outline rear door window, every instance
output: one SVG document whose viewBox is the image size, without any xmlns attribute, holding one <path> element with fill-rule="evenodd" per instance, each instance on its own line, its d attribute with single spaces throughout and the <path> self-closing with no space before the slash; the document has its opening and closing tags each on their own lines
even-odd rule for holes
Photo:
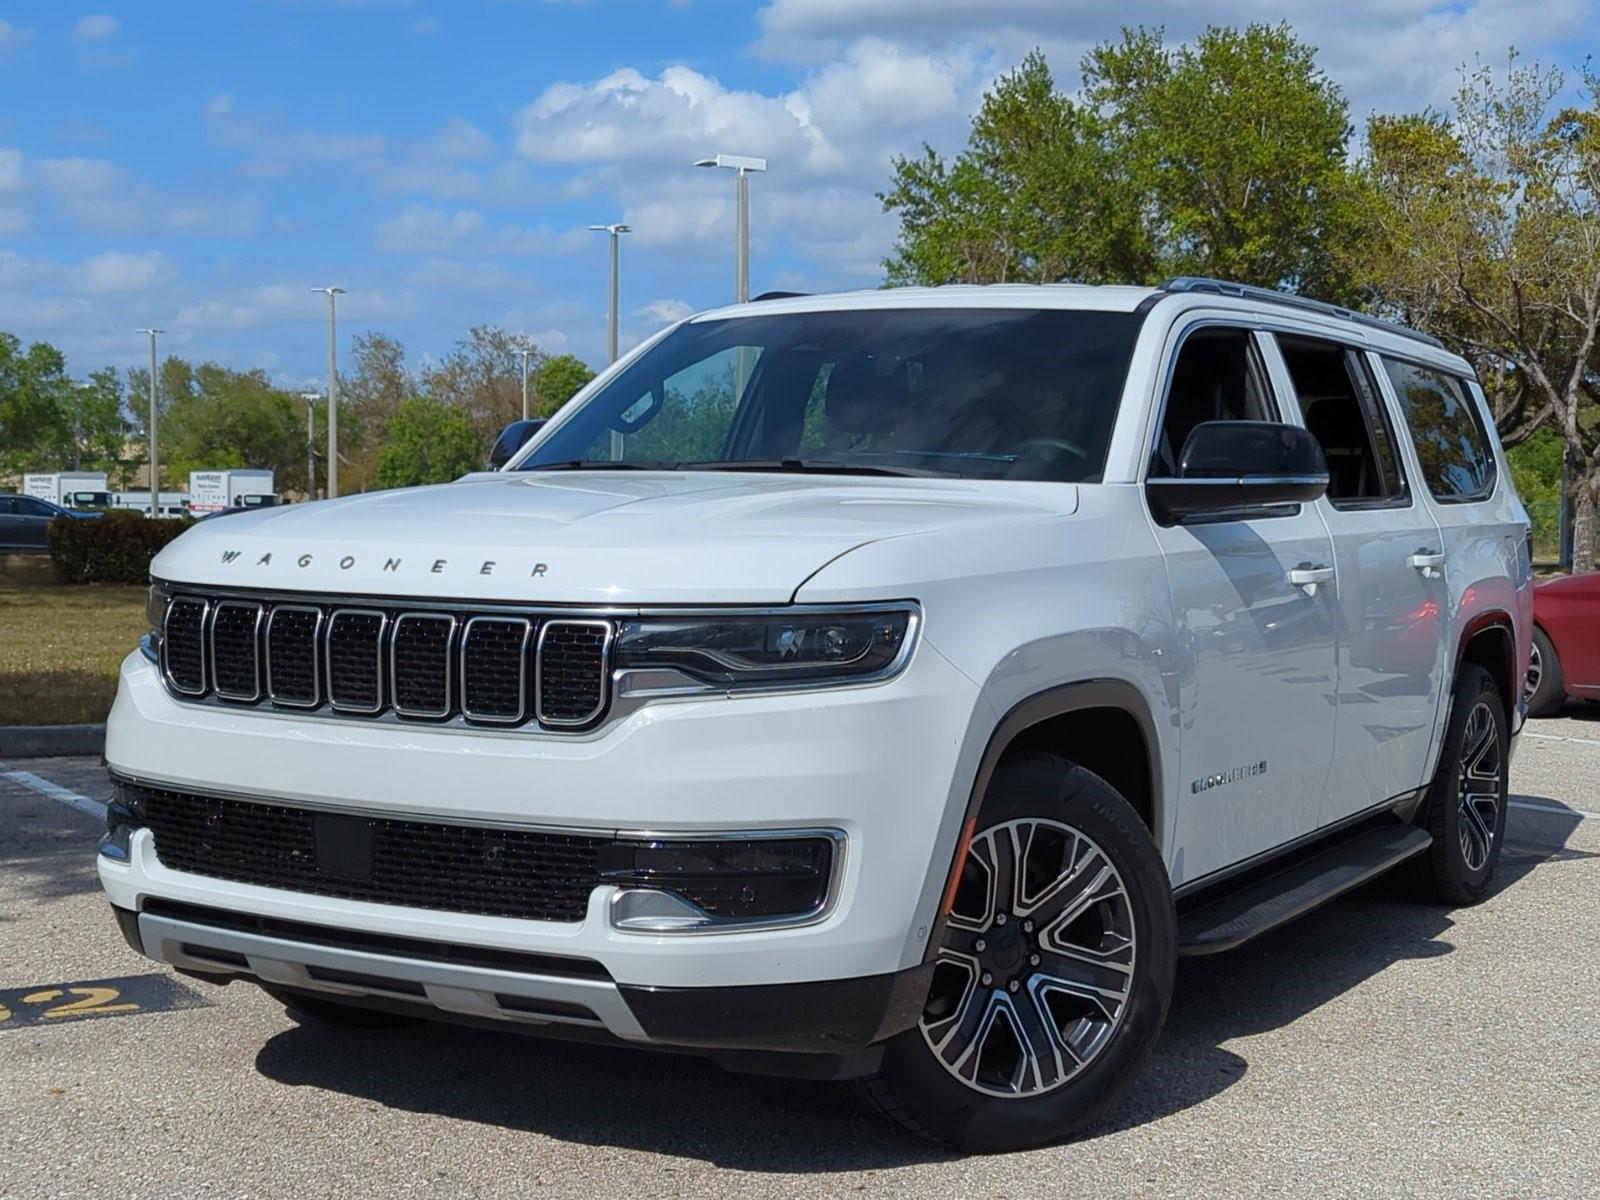
<svg viewBox="0 0 1600 1200">
<path fill-rule="evenodd" d="M 1443 503 L 1461 503 L 1485 499 L 1494 491 L 1496 466 L 1489 439 L 1476 407 L 1461 380 L 1441 370 L 1385 357 L 1384 363 L 1414 441 L 1423 477 L 1433 497 Z"/>
<path fill-rule="evenodd" d="M 1295 389 L 1306 427 L 1320 443 L 1329 468 L 1328 500 L 1336 508 L 1401 506 L 1410 501 L 1396 454 L 1393 436 L 1362 353 L 1338 344 L 1297 336 L 1277 335 L 1278 344 Z"/>
</svg>

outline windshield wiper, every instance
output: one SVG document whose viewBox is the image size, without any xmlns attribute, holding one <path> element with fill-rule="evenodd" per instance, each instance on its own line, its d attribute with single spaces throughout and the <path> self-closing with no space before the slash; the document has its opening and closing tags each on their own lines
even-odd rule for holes
<svg viewBox="0 0 1600 1200">
<path fill-rule="evenodd" d="M 798 473 L 916 477 L 951 477 L 954 473 L 904 467 L 807 458 L 789 458 L 688 462 L 679 464 L 679 470 L 714 471 L 737 471 L 783 473 Z"/>
<path fill-rule="evenodd" d="M 532 465 L 518 468 L 518 470 L 537 471 L 572 470 L 596 470 L 613 471 L 636 470 L 671 470 L 681 465 L 675 462 L 616 462 L 604 460 L 582 459 L 570 460 Z"/>
</svg>

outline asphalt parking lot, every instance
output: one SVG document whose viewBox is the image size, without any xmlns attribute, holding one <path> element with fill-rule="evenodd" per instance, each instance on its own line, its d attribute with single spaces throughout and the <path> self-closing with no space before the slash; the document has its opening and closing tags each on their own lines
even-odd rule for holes
<svg viewBox="0 0 1600 1200">
<path fill-rule="evenodd" d="M 733 1075 L 698 1060 L 427 1025 L 359 1034 L 298 1025 L 262 992 L 181 981 L 125 948 L 94 879 L 95 806 L 109 791 L 93 759 L 48 759 L 0 766 L 0 1197 L 509 1196 L 552 1194 L 1115 1196 L 1585 1196 L 1600 1189 L 1600 708 L 1532 724 L 1513 768 L 1513 803 L 1498 893 L 1476 909 L 1418 907 L 1384 880 L 1233 954 L 1183 963 L 1168 1027 L 1151 1069 L 1110 1122 L 1074 1144 L 1004 1157 L 955 1159 L 912 1144 L 861 1108 L 843 1087 Z"/>
</svg>

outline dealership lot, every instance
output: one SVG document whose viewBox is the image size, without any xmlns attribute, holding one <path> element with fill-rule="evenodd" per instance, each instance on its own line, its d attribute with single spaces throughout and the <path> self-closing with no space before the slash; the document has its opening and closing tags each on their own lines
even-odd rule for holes
<svg viewBox="0 0 1600 1200">
<path fill-rule="evenodd" d="M 229 1195 L 482 1196 L 658 1191 L 731 1196 L 868 1192 L 881 1195 L 1260 1195 L 1294 1190 L 1333 1195 L 1594 1195 L 1600 1150 L 1600 708 L 1532 724 L 1512 770 L 1513 804 L 1499 891 L 1481 907 L 1453 912 L 1413 905 L 1384 880 L 1234 954 L 1183 963 L 1167 1030 L 1151 1068 L 1109 1125 L 1073 1145 L 1004 1157 L 962 1160 L 919 1149 L 876 1120 L 839 1087 L 733 1075 L 698 1060 L 427 1025 L 364 1034 L 299 1026 L 266 996 L 241 984 L 221 990 L 174 978 L 123 945 L 94 880 L 95 808 L 109 790 L 92 759 L 12 761 L 0 766 L 0 1092 L 6 1136 L 0 1140 L 0 1197 Z"/>
</svg>

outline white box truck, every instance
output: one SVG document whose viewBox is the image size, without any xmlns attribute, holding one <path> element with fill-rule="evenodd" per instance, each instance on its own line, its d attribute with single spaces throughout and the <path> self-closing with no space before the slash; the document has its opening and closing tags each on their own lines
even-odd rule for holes
<svg viewBox="0 0 1600 1200">
<path fill-rule="evenodd" d="M 198 516 L 237 507 L 257 507 L 276 503 L 277 498 L 273 490 L 273 471 L 265 469 L 230 469 L 210 471 L 191 471 L 189 478 L 190 511 Z"/>
<path fill-rule="evenodd" d="M 75 472 L 31 473 L 23 475 L 23 494 L 47 500 L 70 508 L 101 509 L 111 507 L 111 499 L 107 484 L 107 475 L 102 472 L 73 471 Z"/>
</svg>

